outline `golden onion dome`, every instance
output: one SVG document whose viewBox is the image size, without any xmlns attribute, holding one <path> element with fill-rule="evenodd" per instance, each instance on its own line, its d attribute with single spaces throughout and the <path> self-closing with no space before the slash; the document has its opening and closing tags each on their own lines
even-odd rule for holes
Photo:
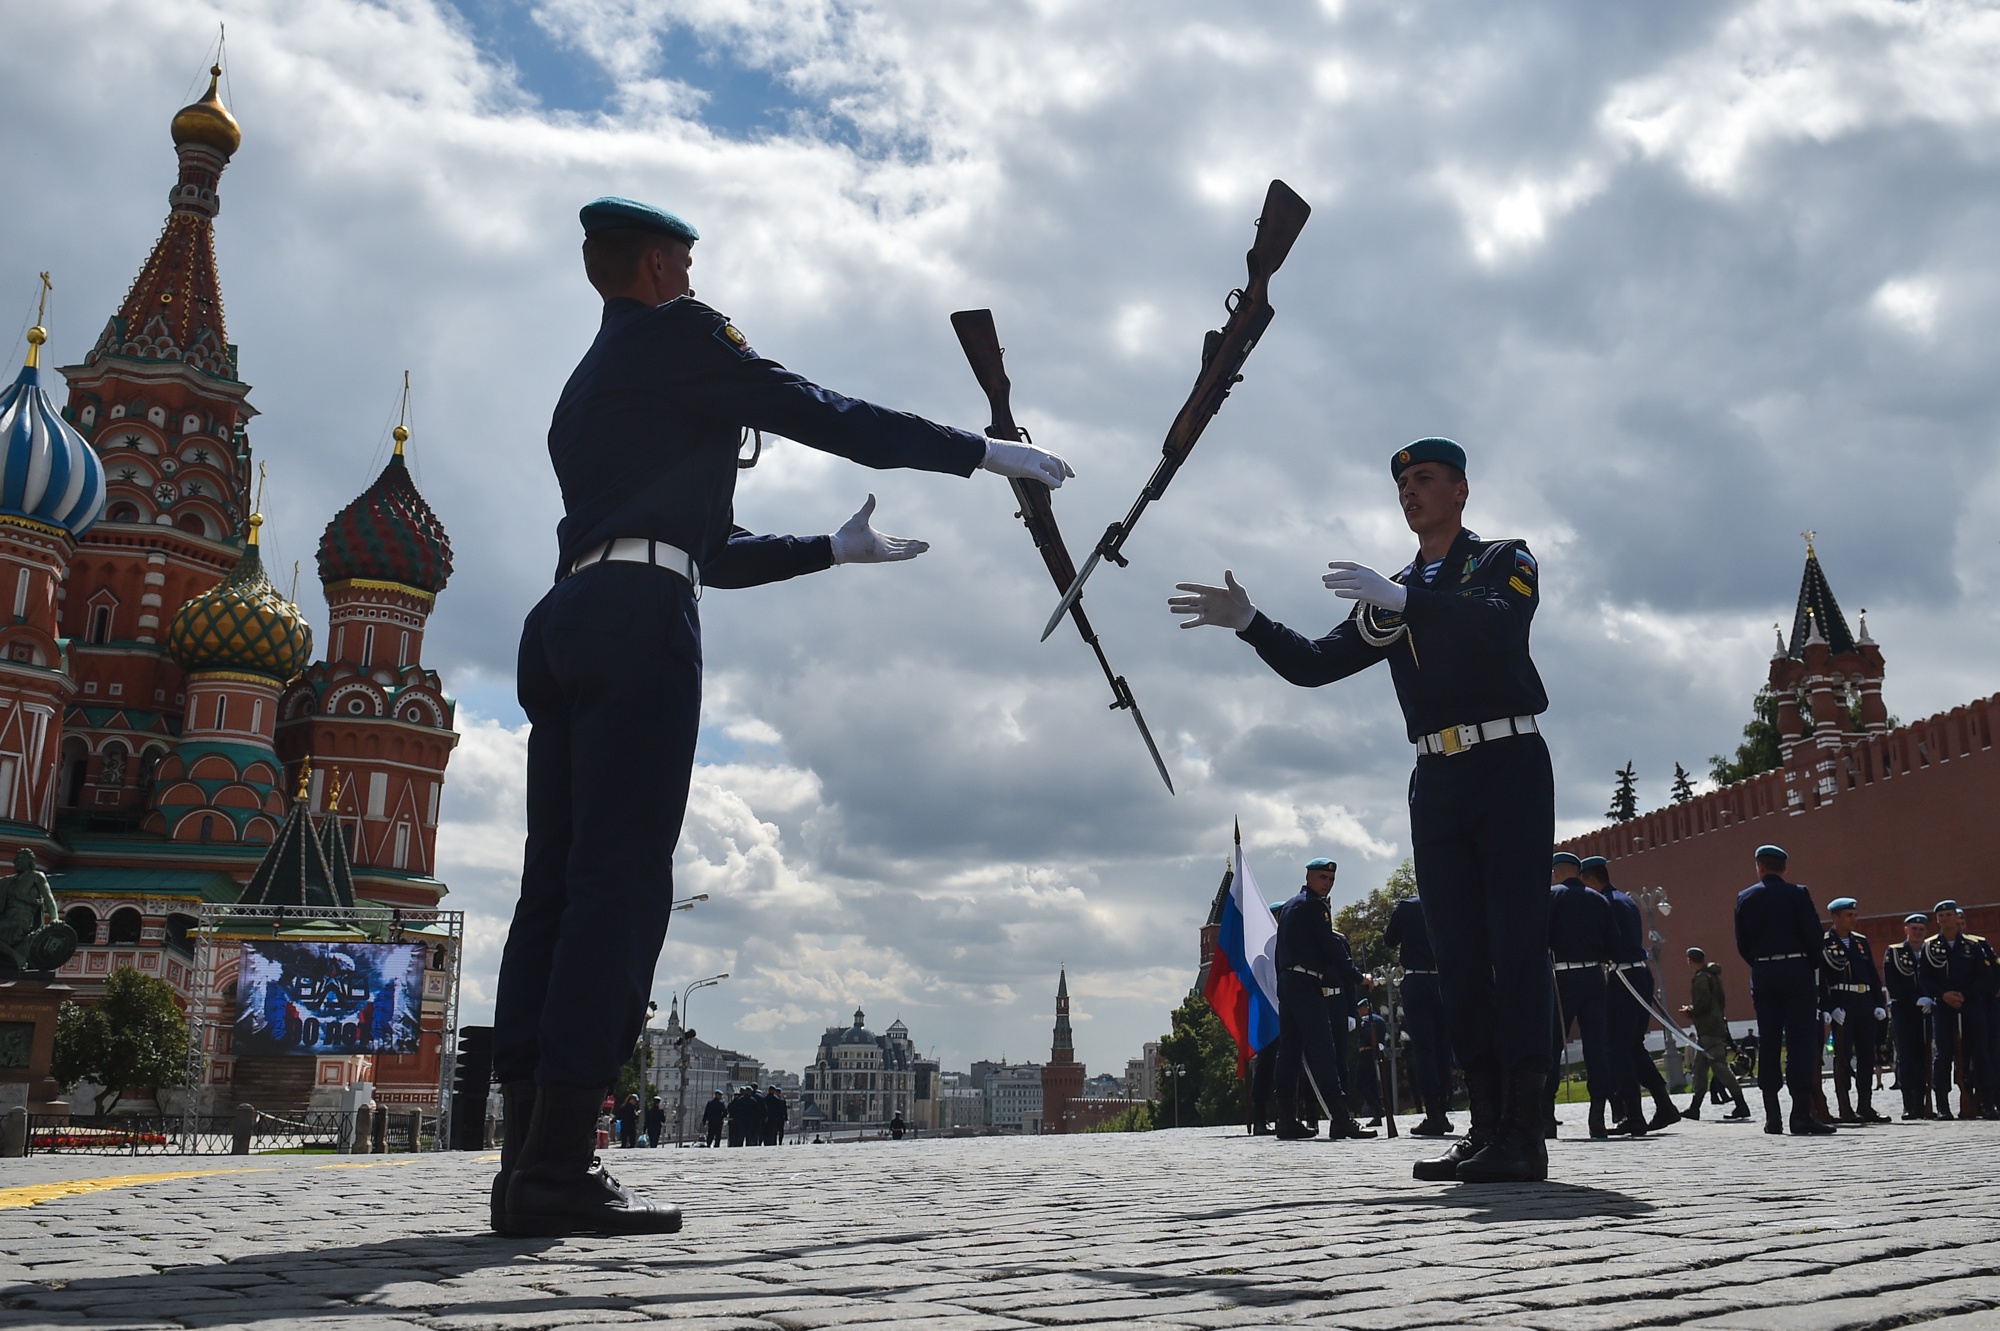
<svg viewBox="0 0 2000 1331">
<path fill-rule="evenodd" d="M 221 68 L 219 64 L 211 67 L 211 85 L 202 99 L 178 111 L 171 122 L 172 138 L 177 147 L 192 142 L 212 147 L 229 158 L 241 144 L 241 130 L 237 121 L 221 101 L 218 90 Z"/>
<path fill-rule="evenodd" d="M 262 567 L 258 539 L 261 515 L 252 515 L 244 555 L 229 577 L 216 587 L 184 603 L 174 615 L 167 637 L 168 654 L 187 671 L 228 670 L 265 676 L 281 686 L 295 678 L 311 663 L 312 631 L 297 608 L 279 594 Z"/>
</svg>

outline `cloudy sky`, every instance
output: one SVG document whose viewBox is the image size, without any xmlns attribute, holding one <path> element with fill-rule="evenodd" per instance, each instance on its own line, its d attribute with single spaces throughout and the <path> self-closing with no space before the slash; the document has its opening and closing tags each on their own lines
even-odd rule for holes
<svg viewBox="0 0 2000 1331">
<path fill-rule="evenodd" d="M 977 429 L 986 413 L 946 320 L 954 308 L 994 308 L 1024 423 L 1079 471 L 1056 505 L 1079 552 L 1137 493 L 1241 266 L 1267 180 L 1281 175 L 1315 208 L 1272 293 L 1279 317 L 1178 484 L 1089 593 L 1090 611 L 1158 734 L 1182 793 L 1169 798 L 1075 636 L 1035 640 L 1054 597 L 998 478 L 869 472 L 779 441 L 738 488 L 738 520 L 759 531 L 826 532 L 873 489 L 882 527 L 933 542 L 915 565 L 853 568 L 706 600 L 707 726 L 677 877 L 711 899 L 676 918 L 656 992 L 727 970 L 693 1012 L 701 1032 L 793 1069 L 857 1004 L 947 1060 L 1045 1056 L 1057 966 L 1069 966 L 1081 1057 L 1116 1071 L 1184 993 L 1234 817 L 1274 898 L 1313 853 L 1338 857 L 1347 896 L 1377 885 L 1406 852 L 1407 746 L 1384 671 L 1313 693 L 1283 685 L 1228 633 L 1178 631 L 1163 605 L 1173 582 L 1232 568 L 1273 617 L 1317 633 L 1342 612 L 1316 578 L 1331 557 L 1399 567 L 1412 553 L 1385 471 L 1394 446 L 1441 432 L 1470 449 L 1475 530 L 1530 539 L 1545 575 L 1535 651 L 1549 687 L 1563 829 L 1599 823 L 1615 767 L 1635 760 L 1646 804 L 1663 802 L 1673 767 L 1732 747 L 1796 589 L 1808 527 L 1849 615 L 1864 606 L 1889 661 L 1888 704 L 1907 720 L 1995 690 L 1996 325 L 2000 325 L 2000 9 L 1950 0 L 1775 0 L 1667 5 L 999 0 L 1 0 L 0 109 L 14 128 L 0 234 L 0 323 L 20 352 L 40 268 L 53 270 L 55 363 L 81 357 L 156 237 L 174 167 L 166 121 L 201 89 L 221 22 L 243 147 L 222 181 L 218 241 L 229 319 L 271 474 L 270 562 L 307 561 L 326 518 L 382 465 L 404 368 L 415 377 L 413 462 L 459 556 L 426 650 L 462 704 L 441 840 L 452 902 L 471 912 L 467 1016 L 484 1015 L 518 866 L 525 731 L 510 680 L 518 621 L 547 585 L 559 505 L 542 444 L 551 404 L 597 321 L 577 260 L 576 206 L 608 191 L 661 202 L 699 225 L 696 286 L 768 355 L 841 390 Z"/>
</svg>

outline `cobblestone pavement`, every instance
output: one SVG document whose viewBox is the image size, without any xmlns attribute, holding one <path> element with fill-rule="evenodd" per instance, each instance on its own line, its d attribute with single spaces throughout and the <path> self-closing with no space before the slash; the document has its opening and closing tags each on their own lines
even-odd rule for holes
<svg viewBox="0 0 2000 1331">
<path fill-rule="evenodd" d="M 1754 1125 L 1696 1122 L 1641 1141 L 1555 1143 L 1551 1184 L 1477 1187 L 1415 1184 L 1408 1163 L 1436 1146 L 1421 1140 L 1283 1144 L 1218 1130 L 1052 1138 L 848 1143 L 760 1150 L 612 1152 L 613 1172 L 684 1205 L 688 1228 L 664 1240 L 502 1241 L 482 1231 L 491 1157 L 34 1158 L 0 1162 L 0 1326 L 521 1329 L 651 1322 L 704 1331 L 803 1331 L 824 1327 L 981 1331 L 1020 1328 L 1327 1326 L 1388 1330 L 1449 1325 L 1565 1331 L 1673 1326 L 1771 1331 L 1841 1331 L 1920 1324 L 1935 1331 L 2000 1331 L 2000 1210 L 1993 1203 L 2000 1124 L 1895 1124 L 1819 1139 L 1769 1138 Z"/>
</svg>

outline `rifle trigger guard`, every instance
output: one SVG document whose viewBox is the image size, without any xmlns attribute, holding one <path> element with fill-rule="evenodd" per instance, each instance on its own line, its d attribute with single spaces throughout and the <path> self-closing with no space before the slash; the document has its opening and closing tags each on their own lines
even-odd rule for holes
<svg viewBox="0 0 2000 1331">
<path fill-rule="evenodd" d="M 744 459 L 740 454 L 742 440 L 739 436 L 738 456 L 736 462 L 738 469 L 750 469 L 756 466 L 761 456 L 762 442 L 761 430 L 756 430 L 745 427 L 743 433 L 753 437 L 753 451 L 749 459 Z"/>
<path fill-rule="evenodd" d="M 1245 297 L 1244 289 L 1238 288 L 1231 291 L 1225 298 L 1225 309 L 1229 314 L 1234 315 Z"/>
</svg>

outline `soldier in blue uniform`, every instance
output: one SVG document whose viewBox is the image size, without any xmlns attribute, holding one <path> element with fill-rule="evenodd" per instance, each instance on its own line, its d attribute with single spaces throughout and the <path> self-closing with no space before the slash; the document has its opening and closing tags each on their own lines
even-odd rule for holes
<svg viewBox="0 0 2000 1331">
<path fill-rule="evenodd" d="M 1448 1116 L 1452 1080 L 1452 1058 L 1445 1010 L 1436 965 L 1421 901 L 1413 896 L 1396 901 L 1383 936 L 1384 947 L 1396 949 L 1402 970 L 1402 1032 L 1407 1036 L 1414 1083 L 1426 1117 L 1410 1131 L 1412 1136 L 1448 1136 L 1455 1130 Z"/>
<path fill-rule="evenodd" d="M 1608 1044 L 1606 978 L 1605 967 L 1612 962 L 1615 948 L 1614 923 L 1609 903 L 1580 877 L 1581 860 L 1570 852 L 1558 852 L 1552 857 L 1549 938 L 1556 990 L 1555 1057 L 1559 1060 L 1573 1025 L 1580 1034 L 1589 1098 L 1588 1135 L 1600 1139 L 1609 1136 L 1604 1117 L 1605 1104 L 1614 1089 L 1613 1062 Z M 1554 1103 L 1560 1081 L 1559 1068 L 1552 1068 L 1547 1095 L 1549 1122 L 1554 1123 Z M 1629 1092 L 1636 1101 L 1638 1092 L 1635 1080 Z"/>
<path fill-rule="evenodd" d="M 1372 980 L 1362 974 L 1353 959 L 1351 946 L 1346 936 L 1337 929 L 1332 929 L 1337 959 L 1329 972 L 1323 995 L 1327 1006 L 1328 1022 L 1334 1050 L 1336 1070 L 1340 1079 L 1338 1094 L 1342 1108 L 1333 1126 L 1351 1137 L 1373 1137 L 1377 1134 L 1362 1127 L 1352 1115 L 1351 1038 L 1358 1024 L 1357 1008 Z"/>
<path fill-rule="evenodd" d="M 1312 640 L 1260 613 L 1229 571 L 1222 587 L 1182 582 L 1167 606 L 1189 626 L 1214 625 L 1234 629 L 1281 677 L 1301 686 L 1318 687 L 1387 661 L 1417 759 L 1409 793 L 1415 870 L 1449 1017 L 1452 1047 L 1468 1083 L 1473 1126 L 1440 1159 L 1418 1162 L 1413 1173 L 1422 1180 L 1521 1181 L 1547 1177 L 1544 1100 L 1551 1012 L 1547 965 L 1547 895 L 1541 874 L 1554 832 L 1553 775 L 1536 717 L 1548 708 L 1546 694 L 1529 652 L 1529 630 L 1539 597 L 1538 565 L 1522 541 L 1483 541 L 1461 524 L 1468 493 L 1465 450 L 1450 440 L 1430 437 L 1399 450 L 1389 461 L 1406 521 L 1419 540 L 1419 554 L 1403 571 L 1388 577 L 1353 561 L 1334 561 L 1321 582 L 1336 595 L 1358 603 L 1348 618 L 1325 636 Z"/>
<path fill-rule="evenodd" d="M 495 1012 L 495 1068 L 509 1102 L 507 1135 L 492 1195 L 494 1228 L 516 1234 L 671 1232 L 680 1226 L 679 1209 L 639 1199 L 593 1166 L 596 1107 L 636 1042 L 673 901 L 671 863 L 686 806 L 700 713 L 702 659 L 697 588 L 748 587 L 849 564 L 912 558 L 924 544 L 883 537 L 868 524 L 872 501 L 831 537 L 752 536 L 731 521 L 740 441 L 746 430 L 770 431 L 873 468 L 917 468 L 968 476 L 980 469 L 1057 486 L 1071 472 L 1059 458 L 1027 445 L 996 441 L 828 391 L 758 354 L 724 315 L 694 299 L 688 276 L 696 230 L 671 213 L 626 199 L 600 199 L 582 208 L 584 274 L 605 301 L 598 335 L 562 390 L 547 441 L 564 500 L 554 587 L 527 616 L 517 670 L 520 701 L 532 725 L 527 772 L 527 839 L 521 892 L 501 961 Z"/>
<path fill-rule="evenodd" d="M 1644 1042 L 1652 1021 L 1646 1007 L 1655 1000 L 1656 984 L 1649 965 L 1642 912 L 1635 901 L 1612 884 L 1607 859 L 1595 855 L 1580 862 L 1579 875 L 1605 899 L 1612 917 L 1614 934 L 1613 960 L 1606 977 L 1607 1040 L 1612 1050 L 1610 1068 L 1617 1121 L 1610 1131 L 1633 1135 L 1662 1130 L 1679 1120 L 1680 1114 Z M 1651 1094 L 1657 1107 L 1650 1122 L 1645 1117 L 1642 1092 Z"/>
<path fill-rule="evenodd" d="M 1784 879 L 1788 854 L 1775 845 L 1762 845 L 1755 854 L 1760 880 L 1739 893 L 1734 907 L 1737 951 L 1751 967 L 1753 1003 L 1758 1027 L 1758 1081 L 1764 1103 L 1767 1133 L 1782 1134 L 1779 1089 L 1788 1084 L 1792 1098 L 1789 1126 L 1793 1135 L 1826 1135 L 1836 1130 L 1813 1115 L 1813 1104 L 1820 1087 L 1822 1040 L 1817 1016 L 1814 960 L 1823 939 L 1818 914 L 1807 888 Z"/>
<path fill-rule="evenodd" d="M 1354 1056 L 1349 1066 L 1351 1070 L 1352 1102 L 1357 1112 L 1365 1107 L 1370 1115 L 1368 1127 L 1378 1126 L 1388 1110 L 1389 1102 L 1378 1074 L 1378 1060 L 1386 1049 L 1387 1024 L 1384 1018 L 1374 1012 L 1372 1001 L 1362 997 L 1355 1004 Z"/>
<path fill-rule="evenodd" d="M 1976 1097 L 1980 1117 L 2000 1119 L 1991 1041 L 1992 984 L 2000 963 L 1987 939 L 1963 931 L 1963 915 L 1955 899 L 1939 902 L 1932 911 L 1937 932 L 1925 942 L 1919 980 L 1922 993 L 1932 1001 L 1933 1084 L 1935 1117 L 1953 1119 L 1949 1098 L 1956 1073 L 1967 1095 L 1961 1097 L 1958 1117 L 1974 1116 L 1967 1102 Z"/>
<path fill-rule="evenodd" d="M 1307 862 L 1304 886 L 1278 910 L 1275 961 L 1278 977 L 1280 1047 L 1274 1087 L 1279 1118 L 1276 1136 L 1287 1141 L 1314 1136 L 1301 1121 L 1310 1106 L 1323 1103 L 1330 1117 L 1329 1138 L 1375 1135 L 1360 1127 L 1347 1109 L 1326 990 L 1354 969 L 1351 955 L 1334 928 L 1327 899 L 1338 871 L 1334 861 L 1323 857 Z"/>
<path fill-rule="evenodd" d="M 1859 903 L 1852 897 L 1840 897 L 1828 904 L 1829 923 L 1818 956 L 1820 1007 L 1834 1027 L 1835 1062 L 1834 1069 L 1838 1122 L 1852 1124 L 1889 1122 L 1871 1106 L 1875 1063 L 1881 1023 L 1887 1017 L 1886 998 L 1868 939 L 1853 929 Z"/>
<path fill-rule="evenodd" d="M 1903 1120 L 1930 1119 L 1929 1094 L 1932 1066 L 1928 1037 L 1928 1013 L 1934 1001 L 1922 995 L 1919 979 L 1924 944 L 1930 931 L 1930 915 L 1914 911 L 1903 919 L 1903 940 L 1885 947 L 1881 967 L 1886 988 L 1895 1055 L 1896 1082 L 1903 1101 Z"/>
</svg>

